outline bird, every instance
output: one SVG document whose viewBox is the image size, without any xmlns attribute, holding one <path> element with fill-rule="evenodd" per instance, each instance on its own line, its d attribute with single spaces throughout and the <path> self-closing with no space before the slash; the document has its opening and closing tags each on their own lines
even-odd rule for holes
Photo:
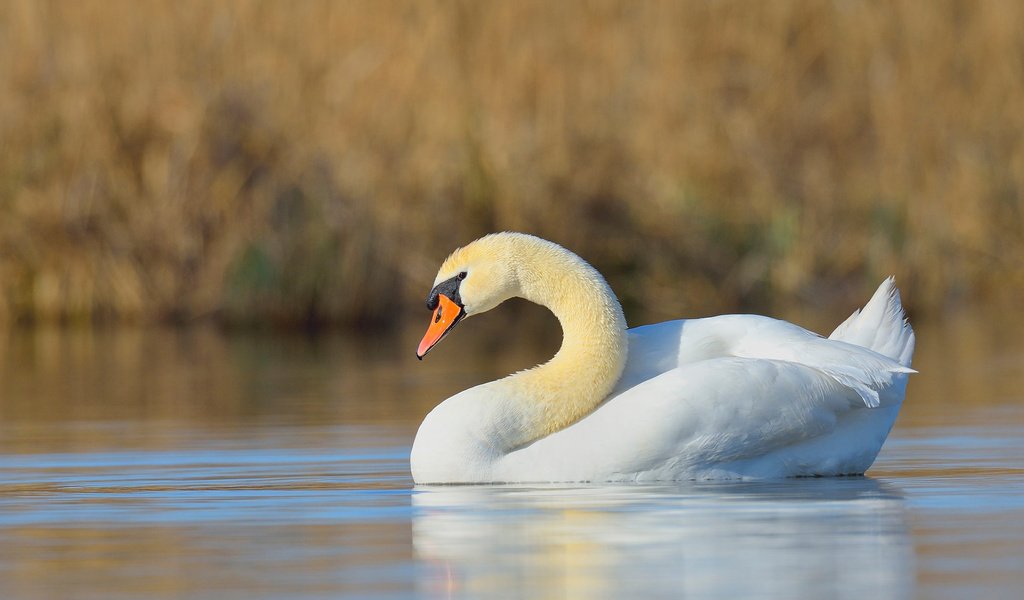
<svg viewBox="0 0 1024 600">
<path fill-rule="evenodd" d="M 651 482 L 862 475 L 874 461 L 892 427 L 905 396 L 915 339 L 892 276 L 884 280 L 870 299 L 826 338 L 791 323 L 765 316 L 741 314 L 675 320 L 628 329 L 622 307 L 604 277 L 581 257 L 556 243 L 525 233 L 498 231 L 455 250 L 442 264 L 426 300 L 432 317 L 416 353 L 421 360 L 464 319 L 489 311 L 509 298 L 520 297 L 548 308 L 559 321 L 564 338 L 555 356 L 543 364 L 467 389 L 441 402 L 423 418 L 410 453 L 410 472 L 416 484 L 447 484 Z"/>
</svg>

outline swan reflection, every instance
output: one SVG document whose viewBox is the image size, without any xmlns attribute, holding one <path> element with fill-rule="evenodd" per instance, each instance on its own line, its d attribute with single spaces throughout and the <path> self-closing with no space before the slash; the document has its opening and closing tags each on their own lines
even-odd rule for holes
<svg viewBox="0 0 1024 600">
<path fill-rule="evenodd" d="M 912 595 L 914 578 L 913 553 L 905 520 L 903 496 L 892 485 L 865 478 L 755 482 L 726 482 L 639 486 L 487 486 L 417 487 L 413 497 L 413 532 L 421 592 L 426 597 L 620 598 L 625 597 L 766 597 L 905 598 Z"/>
</svg>

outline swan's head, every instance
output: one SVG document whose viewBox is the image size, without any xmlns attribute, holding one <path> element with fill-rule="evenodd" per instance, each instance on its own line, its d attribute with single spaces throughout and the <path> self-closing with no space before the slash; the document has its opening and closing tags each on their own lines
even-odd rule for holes
<svg viewBox="0 0 1024 600">
<path fill-rule="evenodd" d="M 525 234 L 499 233 L 486 236 L 454 251 L 443 263 L 427 298 L 427 308 L 434 312 L 428 329 L 417 350 L 417 355 L 420 359 L 465 317 L 485 312 L 520 293 L 519 280 L 516 271 L 517 247 L 528 239 L 539 239 Z"/>
</svg>

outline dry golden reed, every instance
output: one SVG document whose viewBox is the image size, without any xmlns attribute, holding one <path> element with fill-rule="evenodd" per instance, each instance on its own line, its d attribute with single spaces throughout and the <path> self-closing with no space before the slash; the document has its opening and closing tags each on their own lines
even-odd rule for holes
<svg viewBox="0 0 1024 600">
<path fill-rule="evenodd" d="M 451 248 L 487 231 L 516 228 L 571 246 L 607 274 L 632 314 L 651 318 L 794 303 L 851 305 L 888 273 L 896 273 L 912 308 L 936 311 L 969 299 L 1021 293 L 1024 280 L 1024 3 L 995 1 L 572 2 L 528 1 L 82 1 L 6 0 L 0 8 L 0 320 L 69 321 L 95 319 L 370 324 L 387 322 L 425 294 L 438 263 Z"/>
</svg>

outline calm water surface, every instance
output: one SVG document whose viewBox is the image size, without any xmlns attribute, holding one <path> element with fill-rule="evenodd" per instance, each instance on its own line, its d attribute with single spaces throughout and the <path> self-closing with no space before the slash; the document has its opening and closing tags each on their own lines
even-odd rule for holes
<svg viewBox="0 0 1024 600">
<path fill-rule="evenodd" d="M 0 334 L 0 598 L 296 598 L 345 597 L 584 598 L 667 597 L 1016 598 L 1024 584 L 1024 342 L 1005 325 L 986 327 L 984 319 L 964 317 L 932 326 L 918 325 L 919 348 L 906 406 L 879 459 L 866 478 L 625 486 L 412 487 L 407 456 L 418 421 L 437 401 L 465 387 L 541 360 L 558 343 L 548 334 L 514 341 L 526 348 L 516 355 L 491 321 L 460 332 L 421 365 L 412 358 L 418 331 L 386 338 L 227 336 L 210 331 L 18 331 Z"/>
</svg>

